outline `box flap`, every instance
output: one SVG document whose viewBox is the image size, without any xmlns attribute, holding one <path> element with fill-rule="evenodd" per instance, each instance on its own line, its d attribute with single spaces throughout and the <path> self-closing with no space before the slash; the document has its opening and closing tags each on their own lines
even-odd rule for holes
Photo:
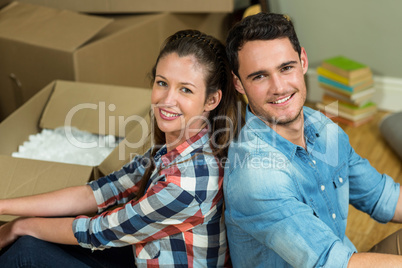
<svg viewBox="0 0 402 268">
<path fill-rule="evenodd" d="M 144 120 L 139 121 L 126 136 L 125 138 L 109 155 L 98 167 L 98 169 L 102 175 L 106 175 L 121 169 L 121 167 L 133 159 L 137 155 L 142 155 L 150 148 L 151 144 L 151 131 L 150 118 L 149 114 L 143 118 Z"/>
<path fill-rule="evenodd" d="M 66 51 L 73 51 L 82 45 L 95 35 L 102 29 L 114 20 L 81 14 L 72 11 L 55 9 L 42 6 L 16 2 L 13 2 L 0 11 L 0 37 L 34 45 Z"/>
<path fill-rule="evenodd" d="M 90 180 L 93 169 L 92 167 L 59 163 L 25 159 L 13 158 L 9 156 L 0 155 L 0 171 L 2 175 L 2 179 L 0 181 L 0 199 L 9 198 L 43 193 L 68 187 L 73 186 L 83 185 Z M 0 221 L 9 221 L 14 217 L 6 216 L 0 216 Z"/>
<path fill-rule="evenodd" d="M 51 95 L 55 83 L 51 83 L 44 88 L 23 105 L 19 109 L 15 111 L 0 124 L 0 154 L 5 155 L 9 155 L 18 150 L 18 146 L 28 139 L 29 135 L 39 131 L 39 127 L 38 123 L 41 117 L 43 110 Z"/>
<path fill-rule="evenodd" d="M 82 130 L 97 134 L 108 135 L 112 135 L 124 137 L 129 130 L 138 122 L 138 119 L 146 116 L 150 110 L 151 90 L 148 89 L 87 83 L 64 81 L 57 81 L 54 87 L 53 93 L 43 113 L 40 123 L 41 128 L 53 129 L 65 125 L 72 126 Z"/>
<path fill-rule="evenodd" d="M 79 49 L 74 55 L 78 58 L 75 62 L 77 72 L 75 80 L 79 81 L 126 86 L 144 87 L 149 88 L 151 84 L 148 76 L 155 62 L 159 52 L 161 44 L 168 34 L 161 33 L 161 29 L 160 24 L 164 22 L 165 13 L 153 15 L 119 16 L 114 16 L 114 22 L 103 30 L 87 45 Z M 93 64 L 95 55 L 103 55 L 96 58 L 97 64 Z M 97 41 L 98 36 L 103 39 Z"/>
<path fill-rule="evenodd" d="M 0 8 L 4 7 L 5 6 L 11 2 L 13 0 L 0 0 Z"/>
<path fill-rule="evenodd" d="M 130 13 L 153 12 L 194 12 L 198 13 L 207 12 L 233 12 L 234 8 L 234 0 L 168 0 L 147 0 L 145 1 L 139 0 L 65 0 L 19 0 L 28 3 L 35 3 L 53 7 L 69 9 L 82 12 L 95 13 Z"/>
</svg>

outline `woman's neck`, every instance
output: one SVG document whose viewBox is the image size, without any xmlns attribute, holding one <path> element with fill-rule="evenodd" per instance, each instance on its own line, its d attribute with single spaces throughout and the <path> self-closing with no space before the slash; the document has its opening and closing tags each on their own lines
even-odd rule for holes
<svg viewBox="0 0 402 268">
<path fill-rule="evenodd" d="M 173 150 L 177 147 L 179 146 L 192 137 L 198 134 L 201 130 L 205 128 L 205 124 L 200 127 L 194 128 L 189 128 L 185 130 L 187 131 L 182 131 L 179 133 L 165 133 L 166 145 L 167 150 L 168 152 Z"/>
</svg>

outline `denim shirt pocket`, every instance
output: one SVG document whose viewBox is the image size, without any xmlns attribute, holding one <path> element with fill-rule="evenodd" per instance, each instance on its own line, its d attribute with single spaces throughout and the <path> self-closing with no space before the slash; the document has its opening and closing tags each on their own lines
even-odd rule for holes
<svg viewBox="0 0 402 268">
<path fill-rule="evenodd" d="M 308 204 L 313 211 L 314 216 L 317 216 L 315 217 L 320 218 L 320 216 L 318 212 L 318 208 L 315 203 L 313 199 L 311 197 L 308 201 Z"/>
<path fill-rule="evenodd" d="M 346 164 L 343 164 L 334 174 L 332 177 L 333 182 L 335 189 L 336 194 L 337 196 L 339 211 L 343 219 L 347 219 L 349 206 L 349 180 L 348 169 Z"/>
<path fill-rule="evenodd" d="M 160 253 L 160 242 L 159 240 L 155 240 L 144 244 L 136 244 L 136 257 L 139 259 L 154 259 L 159 257 Z"/>
</svg>

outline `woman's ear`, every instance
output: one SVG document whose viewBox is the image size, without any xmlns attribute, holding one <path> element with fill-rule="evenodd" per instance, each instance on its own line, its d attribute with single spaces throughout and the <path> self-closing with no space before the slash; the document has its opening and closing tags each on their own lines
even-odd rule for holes
<svg viewBox="0 0 402 268">
<path fill-rule="evenodd" d="M 207 112 L 214 110 L 219 104 L 222 98 L 222 92 L 223 91 L 219 90 L 218 91 L 214 93 L 209 96 L 204 107 L 204 111 Z"/>
</svg>

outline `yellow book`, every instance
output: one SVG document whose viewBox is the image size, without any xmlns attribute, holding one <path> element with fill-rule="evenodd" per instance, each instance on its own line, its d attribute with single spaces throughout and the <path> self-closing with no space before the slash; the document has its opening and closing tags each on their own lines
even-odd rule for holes
<svg viewBox="0 0 402 268">
<path fill-rule="evenodd" d="M 317 72 L 318 74 L 328 78 L 345 85 L 348 86 L 352 86 L 352 87 L 360 83 L 370 80 L 372 80 L 372 75 L 367 75 L 360 77 L 355 78 L 352 80 L 340 75 L 330 71 L 325 68 L 321 66 L 317 68 Z"/>
</svg>

